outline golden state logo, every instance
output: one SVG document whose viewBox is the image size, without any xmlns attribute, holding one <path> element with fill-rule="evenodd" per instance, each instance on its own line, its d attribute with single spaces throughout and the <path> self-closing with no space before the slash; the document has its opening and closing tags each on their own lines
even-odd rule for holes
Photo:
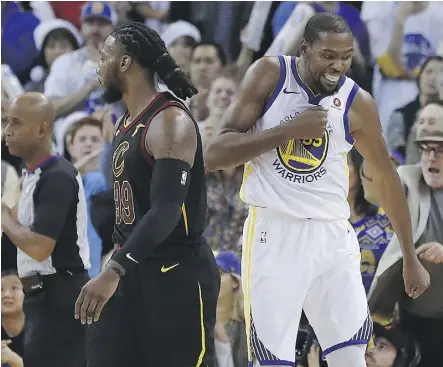
<svg viewBox="0 0 443 367">
<path fill-rule="evenodd" d="M 126 141 L 124 141 L 118 145 L 113 154 L 112 164 L 113 172 L 113 173 L 116 178 L 120 176 L 123 172 L 125 163 L 124 159 L 124 155 L 129 149 L 129 143 Z"/>
<path fill-rule="evenodd" d="M 323 137 L 314 139 L 292 140 L 286 142 L 280 145 L 277 149 L 278 160 L 277 158 L 273 165 L 279 174 L 284 178 L 293 182 L 302 183 L 308 183 L 319 179 L 326 174 L 326 169 L 322 167 L 327 155 L 329 144 L 329 132 L 326 130 Z"/>
</svg>

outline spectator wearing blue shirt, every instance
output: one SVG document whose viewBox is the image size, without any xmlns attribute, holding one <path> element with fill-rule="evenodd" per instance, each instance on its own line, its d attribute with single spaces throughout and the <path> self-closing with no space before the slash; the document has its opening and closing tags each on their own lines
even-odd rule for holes
<svg viewBox="0 0 443 367">
<path fill-rule="evenodd" d="M 30 11 L 23 11 L 18 3 L 13 1 L 1 1 L 1 24 L 2 22 L 1 52 L 2 64 L 6 64 L 10 66 L 13 71 L 18 77 L 22 83 L 27 80 L 28 74 L 38 55 L 34 42 L 33 35 L 34 30 L 40 23 L 39 19 Z"/>
<path fill-rule="evenodd" d="M 106 184 L 104 175 L 99 170 L 100 156 L 103 150 L 104 141 L 103 130 L 103 122 L 93 117 L 88 116 L 73 123 L 66 137 L 66 148 L 70 159 L 82 176 L 83 183 L 88 210 L 88 228 L 87 232 L 90 249 L 90 253 L 91 267 L 89 271 L 90 278 L 95 276 L 101 271 L 102 251 L 102 241 L 92 224 L 91 217 L 91 196 L 98 193 L 106 190 Z"/>
</svg>

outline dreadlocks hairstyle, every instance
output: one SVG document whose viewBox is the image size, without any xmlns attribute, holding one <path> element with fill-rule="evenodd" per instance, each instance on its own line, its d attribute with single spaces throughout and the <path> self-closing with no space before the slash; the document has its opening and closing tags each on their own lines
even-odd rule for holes
<svg viewBox="0 0 443 367">
<path fill-rule="evenodd" d="M 183 100 L 190 98 L 198 92 L 188 77 L 178 66 L 168 52 L 164 43 L 158 33 L 141 23 L 133 23 L 125 24 L 117 28 L 113 31 L 112 35 L 116 40 L 124 49 L 125 53 L 136 59 L 139 64 L 144 68 L 148 69 L 157 75 L 177 97 Z"/>
<path fill-rule="evenodd" d="M 318 13 L 310 18 L 307 23 L 305 28 L 303 37 L 308 43 L 312 43 L 320 39 L 320 34 L 324 32 L 329 33 L 329 32 L 336 33 L 347 33 L 352 34 L 352 33 L 345 19 L 338 15 L 330 13 Z"/>
</svg>

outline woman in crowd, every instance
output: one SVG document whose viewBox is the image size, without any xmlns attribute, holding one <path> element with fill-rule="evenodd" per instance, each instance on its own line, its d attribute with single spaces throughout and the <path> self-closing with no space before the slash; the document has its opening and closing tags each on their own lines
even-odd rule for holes
<svg viewBox="0 0 443 367">
<path fill-rule="evenodd" d="M 15 367 L 23 367 L 23 363 L 22 359 L 24 348 L 24 334 L 25 316 L 23 310 L 23 304 L 24 296 L 22 284 L 15 270 L 2 270 L 1 289 L 1 322 L 2 326 L 1 331 L 2 344 L 1 357 L 2 366 Z"/>
<path fill-rule="evenodd" d="M 221 286 L 217 306 L 217 316 L 215 330 L 216 367 L 244 367 L 248 365 L 247 345 L 244 319 L 243 314 L 243 293 L 241 287 L 241 270 L 240 259 L 232 252 L 222 252 L 217 253 L 216 260 L 221 276 Z"/>
<path fill-rule="evenodd" d="M 355 230 L 361 250 L 361 271 L 364 285 L 367 292 L 369 291 L 378 263 L 392 236 L 393 231 L 388 218 L 382 210 L 368 202 L 365 198 L 365 194 L 361 179 L 359 174 L 363 161 L 362 157 L 354 147 L 348 155 L 349 179 L 349 190 L 348 201 L 350 205 L 351 212 L 350 221 Z"/>
<path fill-rule="evenodd" d="M 432 56 L 427 59 L 421 67 L 417 77 L 417 81 L 419 90 L 419 94 L 416 99 L 401 108 L 397 109 L 392 115 L 388 126 L 387 135 L 388 145 L 391 151 L 405 159 L 408 164 L 414 164 L 418 162 L 420 158 L 419 152 L 414 143 L 416 132 L 415 123 L 419 112 L 429 101 L 438 99 L 439 94 L 437 84 L 438 76 L 443 74 L 443 58 L 439 56 Z"/>
<path fill-rule="evenodd" d="M 66 20 L 56 19 L 43 22 L 34 30 L 34 39 L 36 47 L 40 54 L 39 65 L 33 68 L 30 75 L 31 79 L 25 86 L 25 91 L 34 91 L 43 93 L 44 89 L 44 83 L 54 61 L 60 56 L 78 49 L 82 42 L 82 38 L 76 27 Z"/>
<path fill-rule="evenodd" d="M 205 236 L 209 244 L 213 250 L 232 250 L 240 253 L 239 239 L 242 234 L 243 228 L 243 223 L 247 215 L 246 205 L 241 202 L 238 194 L 242 180 L 243 167 L 239 167 L 213 172 L 207 172 L 208 220 L 208 226 L 205 232 Z M 229 106 L 237 90 L 237 85 L 232 77 L 226 74 L 218 77 L 212 84 L 209 93 L 207 102 L 209 110 L 209 117 L 201 122 L 199 125 L 202 137 L 203 145 L 211 135 L 215 126 L 220 120 L 223 114 Z"/>
<path fill-rule="evenodd" d="M 102 242 L 93 225 L 90 216 L 91 196 L 95 194 L 106 190 L 106 184 L 104 175 L 99 169 L 100 157 L 104 144 L 104 140 L 103 121 L 91 116 L 76 121 L 71 127 L 66 137 L 66 148 L 68 157 L 80 173 L 81 173 L 88 207 L 88 238 L 90 249 L 91 267 L 88 274 L 92 277 L 96 276 L 101 270 Z"/>
</svg>

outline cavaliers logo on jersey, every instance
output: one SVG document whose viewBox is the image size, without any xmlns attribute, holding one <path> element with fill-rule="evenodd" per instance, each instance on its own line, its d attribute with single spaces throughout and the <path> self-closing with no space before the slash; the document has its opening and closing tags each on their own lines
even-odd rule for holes
<svg viewBox="0 0 443 367">
<path fill-rule="evenodd" d="M 123 173 L 125 161 L 124 163 L 124 157 L 125 153 L 129 150 L 129 143 L 126 141 L 122 141 L 115 150 L 113 154 L 112 163 L 113 173 L 116 178 L 118 177 Z"/>
<path fill-rule="evenodd" d="M 309 174 L 318 170 L 326 159 L 329 143 L 329 134 L 326 130 L 323 137 L 314 139 L 292 140 L 286 142 L 280 145 L 277 149 L 277 153 L 281 163 L 286 169 L 294 173 L 301 174 Z"/>
</svg>

